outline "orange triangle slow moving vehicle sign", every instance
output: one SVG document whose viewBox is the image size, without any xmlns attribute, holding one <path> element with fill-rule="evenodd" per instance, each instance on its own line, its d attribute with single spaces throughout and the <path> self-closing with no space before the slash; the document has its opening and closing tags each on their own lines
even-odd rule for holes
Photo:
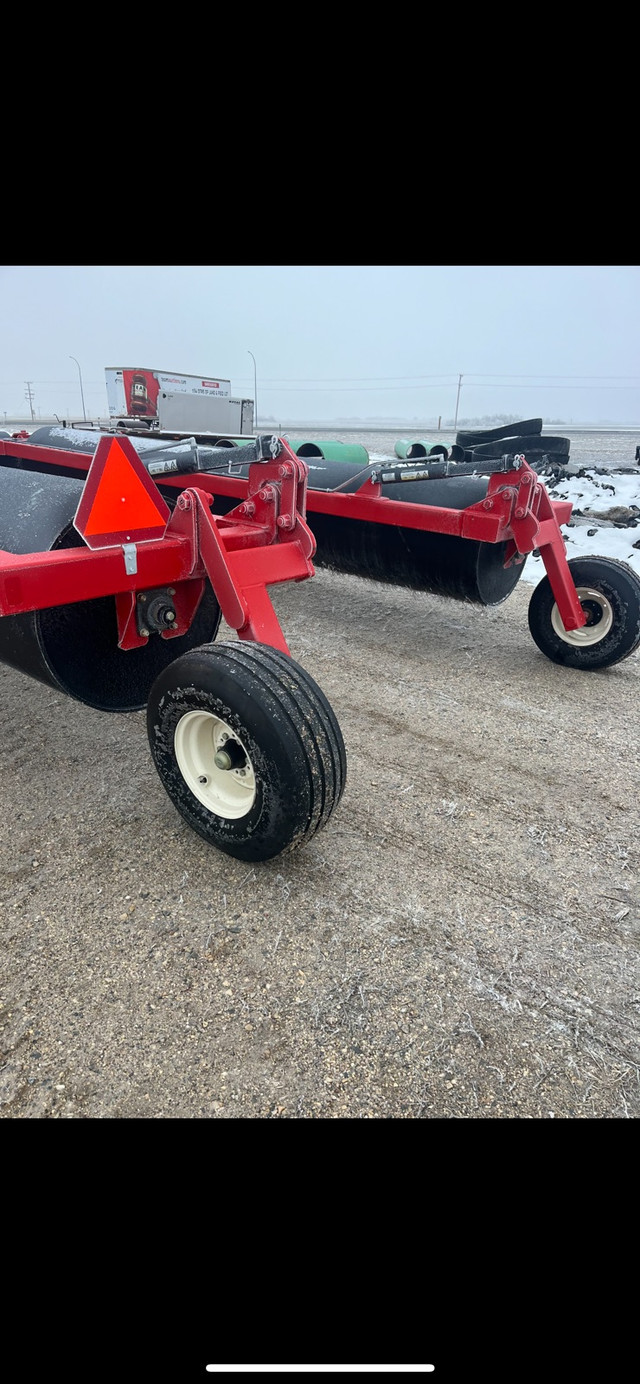
<svg viewBox="0 0 640 1384">
<path fill-rule="evenodd" d="M 129 439 L 123 436 L 101 438 L 94 454 L 74 520 L 74 526 L 91 550 L 158 538 L 164 535 L 170 514 L 169 509 Z"/>
</svg>

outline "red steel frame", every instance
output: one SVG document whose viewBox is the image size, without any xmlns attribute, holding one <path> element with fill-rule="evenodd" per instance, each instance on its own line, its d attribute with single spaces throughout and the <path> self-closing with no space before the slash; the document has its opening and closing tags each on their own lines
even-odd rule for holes
<svg viewBox="0 0 640 1384">
<path fill-rule="evenodd" d="M 248 478 L 210 473 L 162 477 L 162 486 L 182 491 L 163 537 L 135 544 L 135 571 L 126 571 L 122 545 L 97 551 L 77 549 L 19 555 L 0 550 L 0 617 L 113 594 L 116 598 L 120 647 L 126 649 L 145 644 L 147 636 L 139 634 L 135 620 L 136 593 L 172 583 L 177 622 L 161 636 L 169 639 L 185 633 L 192 621 L 208 575 L 227 623 L 242 638 L 264 642 L 290 653 L 266 589 L 269 584 L 312 577 L 315 540 L 306 520 L 306 511 L 449 534 L 488 543 L 507 543 L 505 566 L 536 550 L 540 552 L 564 626 L 571 631 L 587 623 L 567 561 L 560 525 L 569 521 L 571 501 L 551 501 L 546 489 L 524 458 L 510 471 L 491 475 L 485 499 L 461 511 L 382 497 L 381 484 L 368 477 L 354 493 L 307 489 L 308 468 L 282 438 L 278 459 L 251 464 Z M 0 440 L 0 454 L 88 474 L 93 455 Z M 236 498 L 241 502 L 225 516 L 212 515 L 210 507 L 216 495 Z"/>
</svg>

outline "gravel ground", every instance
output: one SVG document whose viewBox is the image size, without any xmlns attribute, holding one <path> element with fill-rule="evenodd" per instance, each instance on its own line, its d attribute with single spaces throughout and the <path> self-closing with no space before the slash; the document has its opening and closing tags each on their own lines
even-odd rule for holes
<svg viewBox="0 0 640 1384">
<path fill-rule="evenodd" d="M 5 1118 L 535 1118 L 630 1118 L 639 1114 L 640 910 L 636 734 L 640 654 L 601 674 L 567 671 L 547 661 L 529 637 L 526 611 L 532 588 L 522 582 L 504 606 L 486 610 L 320 571 L 312 581 L 275 589 L 274 601 L 293 654 L 324 688 L 340 721 L 348 752 L 348 788 L 328 827 L 304 850 L 255 867 L 219 854 L 188 829 L 167 798 L 148 752 L 144 715 L 100 714 L 4 667 L 0 669 L 2 707 L 2 1040 L 0 1112 Z"/>
</svg>

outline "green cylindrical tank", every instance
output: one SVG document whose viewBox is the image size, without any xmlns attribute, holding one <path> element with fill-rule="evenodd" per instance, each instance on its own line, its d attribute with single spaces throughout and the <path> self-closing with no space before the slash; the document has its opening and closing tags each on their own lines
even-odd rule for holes
<svg viewBox="0 0 640 1384">
<path fill-rule="evenodd" d="M 346 443 L 334 440 L 306 440 L 302 441 L 291 441 L 289 445 L 297 456 L 308 458 L 318 457 L 330 461 L 337 461 L 359 465 L 365 468 L 369 463 L 369 455 L 366 448 L 359 444 Z"/>
<path fill-rule="evenodd" d="M 442 455 L 446 458 L 448 454 L 448 448 L 443 443 L 435 443 L 426 439 L 418 439 L 412 440 L 404 438 L 397 441 L 394 448 L 395 454 L 399 459 L 410 459 L 423 458 L 429 455 Z"/>
</svg>

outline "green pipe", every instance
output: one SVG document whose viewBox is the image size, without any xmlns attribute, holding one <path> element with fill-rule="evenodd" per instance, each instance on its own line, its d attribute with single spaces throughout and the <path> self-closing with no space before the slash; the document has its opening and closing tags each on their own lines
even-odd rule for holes
<svg viewBox="0 0 640 1384">
<path fill-rule="evenodd" d="M 407 459 L 423 458 L 429 455 L 441 455 L 448 456 L 448 450 L 443 443 L 435 443 L 426 439 L 416 439 L 412 440 L 404 438 L 397 441 L 394 448 L 395 454 L 400 459 Z"/>
<path fill-rule="evenodd" d="M 362 445 L 333 440 L 304 440 L 302 441 L 293 441 L 289 444 L 296 455 L 303 457 L 320 457 L 329 461 L 336 461 L 354 464 L 364 467 L 369 464 L 369 455 L 367 449 Z"/>
</svg>

